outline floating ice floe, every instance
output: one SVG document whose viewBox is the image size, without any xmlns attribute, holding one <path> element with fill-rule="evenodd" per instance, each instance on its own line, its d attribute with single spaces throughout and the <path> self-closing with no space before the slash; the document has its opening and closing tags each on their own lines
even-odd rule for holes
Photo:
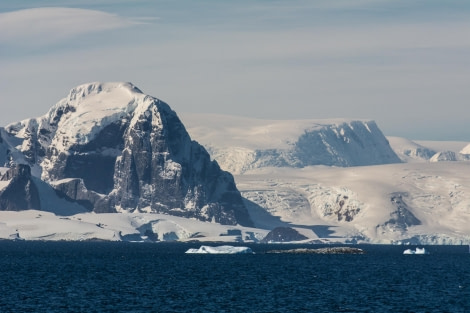
<svg viewBox="0 0 470 313">
<path fill-rule="evenodd" d="M 224 246 L 218 246 L 214 247 L 208 246 L 202 246 L 198 249 L 194 249 L 192 248 L 187 250 L 186 253 L 191 254 L 253 254 L 253 252 L 251 248 L 247 247 L 238 247 L 226 245 L 222 245 Z"/>
<path fill-rule="evenodd" d="M 418 248 L 418 247 L 414 250 L 410 249 L 406 249 L 403 253 L 404 254 L 429 254 L 429 252 L 424 248 Z"/>
</svg>

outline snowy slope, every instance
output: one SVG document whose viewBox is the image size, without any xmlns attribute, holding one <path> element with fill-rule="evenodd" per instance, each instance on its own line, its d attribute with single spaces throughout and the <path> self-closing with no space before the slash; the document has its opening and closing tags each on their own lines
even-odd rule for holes
<svg viewBox="0 0 470 313">
<path fill-rule="evenodd" d="M 114 213 L 104 214 L 51 211 L 0 212 L 0 238 L 19 238 L 31 240 L 116 240 L 137 241 L 172 240 L 227 241 L 238 241 L 257 242 L 266 236 L 269 231 L 278 226 L 290 226 L 308 238 L 305 242 L 356 242 L 394 244 L 470 244 L 470 182 L 467 177 L 470 170 L 470 162 L 449 162 L 396 164 L 346 168 L 319 166 L 300 168 L 260 168 L 235 176 L 238 187 L 244 197 L 251 217 L 257 228 L 223 225 L 162 214 L 148 213 Z M 60 202 L 50 203 L 56 209 Z"/>
<path fill-rule="evenodd" d="M 66 216 L 57 215 L 49 212 L 30 210 L 20 212 L 0 211 L 0 239 L 49 240 L 71 240 L 75 241 L 84 240 L 135 241 L 184 241 L 197 240 L 202 242 L 207 241 L 223 241 L 232 242 L 236 241 L 257 242 L 266 236 L 267 230 L 235 226 L 229 226 L 161 214 L 131 213 L 106 213 L 102 214 L 88 213 L 82 213 Z"/>
<path fill-rule="evenodd" d="M 416 142 L 405 138 L 388 136 L 387 138 L 389 141 L 392 148 L 402 161 L 407 162 L 411 162 L 428 161 L 431 157 L 437 153 L 437 151 L 422 145 Z"/>
<path fill-rule="evenodd" d="M 249 208 L 256 226 L 270 228 L 286 225 L 294 226 L 309 238 L 327 241 L 351 241 L 379 243 L 461 244 L 470 242 L 470 182 L 467 177 L 470 172 L 470 162 L 453 162 L 451 163 L 423 163 L 399 164 L 349 168 L 307 167 L 302 169 L 274 168 L 257 169 L 236 176 L 237 185 L 250 206 Z"/>
<path fill-rule="evenodd" d="M 461 151 L 460 149 L 460 153 L 466 155 L 470 155 L 470 144 L 466 145 Z"/>
</svg>

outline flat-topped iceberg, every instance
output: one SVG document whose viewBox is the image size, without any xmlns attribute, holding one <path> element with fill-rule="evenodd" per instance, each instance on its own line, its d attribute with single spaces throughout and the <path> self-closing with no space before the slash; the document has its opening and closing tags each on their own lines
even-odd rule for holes
<svg viewBox="0 0 470 313">
<path fill-rule="evenodd" d="M 406 249 L 403 253 L 404 254 L 429 254 L 429 252 L 424 248 L 418 248 L 418 247 L 414 250 L 410 249 Z"/>
<path fill-rule="evenodd" d="M 187 250 L 186 253 L 191 254 L 253 254 L 253 252 L 251 248 L 247 247 L 238 247 L 226 245 L 220 246 L 210 247 L 212 246 L 204 246 L 204 245 L 197 249 L 192 248 Z"/>
</svg>

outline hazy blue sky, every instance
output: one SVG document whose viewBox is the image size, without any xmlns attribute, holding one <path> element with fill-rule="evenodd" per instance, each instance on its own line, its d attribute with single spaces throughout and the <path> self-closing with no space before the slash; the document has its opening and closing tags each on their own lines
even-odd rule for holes
<svg viewBox="0 0 470 313">
<path fill-rule="evenodd" d="M 221 113 L 272 119 L 329 118 L 343 117 L 374 119 L 385 134 L 417 139 L 470 141 L 470 1 L 466 0 L 373 0 L 353 0 L 227 1 L 127 0 L 33 1 L 1 0 L 0 8 L 0 125 L 41 115 L 77 85 L 95 81 L 130 81 L 146 93 L 166 101 L 177 112 Z"/>
</svg>

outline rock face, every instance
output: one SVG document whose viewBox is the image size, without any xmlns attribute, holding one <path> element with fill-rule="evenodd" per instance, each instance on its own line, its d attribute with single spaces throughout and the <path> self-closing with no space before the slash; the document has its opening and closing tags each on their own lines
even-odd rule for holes
<svg viewBox="0 0 470 313">
<path fill-rule="evenodd" d="M 74 201 L 81 205 L 89 211 L 94 211 L 101 214 L 100 208 L 102 207 L 100 205 L 103 201 L 104 196 L 92 191 L 88 190 L 84 184 L 83 179 L 79 178 L 73 178 L 52 182 L 50 182 L 59 197 L 64 198 L 69 201 Z"/>
<path fill-rule="evenodd" d="M 234 182 L 232 175 L 221 170 L 216 162 L 210 160 L 210 156 L 203 147 L 191 139 L 177 115 L 166 103 L 144 94 L 130 83 L 95 83 L 80 86 L 71 90 L 70 94 L 59 102 L 43 117 L 23 121 L 6 127 L 10 142 L 18 142 L 15 146 L 24 159 L 18 161 L 31 165 L 34 174 L 52 185 L 60 195 L 71 201 L 75 201 L 96 212 L 140 211 L 165 213 L 225 224 L 239 224 L 251 226 L 251 221 Z"/>
<path fill-rule="evenodd" d="M 6 211 L 35 210 L 39 210 L 40 208 L 39 192 L 31 176 L 31 171 L 28 165 L 19 164 L 14 167 L 9 169 L 0 179 L 1 182 L 7 182 L 6 186 L 0 190 L 0 210 Z"/>
</svg>

